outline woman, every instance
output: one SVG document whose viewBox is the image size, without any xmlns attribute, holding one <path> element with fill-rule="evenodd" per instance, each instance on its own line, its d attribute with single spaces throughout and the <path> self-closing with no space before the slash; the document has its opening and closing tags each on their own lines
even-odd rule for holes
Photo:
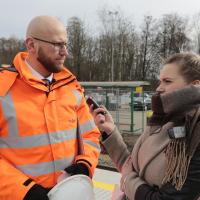
<svg viewBox="0 0 200 200">
<path fill-rule="evenodd" d="M 196 200 L 200 195 L 200 106 L 200 56 L 190 53 L 180 53 L 172 56 L 166 60 L 161 71 L 159 76 L 160 82 L 155 94 L 152 98 L 152 105 L 153 115 L 148 123 L 147 128 L 137 141 L 130 155 L 128 149 L 115 125 L 109 112 L 103 107 L 93 110 L 91 105 L 90 109 L 94 117 L 96 123 L 102 133 L 102 142 L 109 155 L 122 175 L 120 186 L 126 197 L 130 200 Z M 99 113 L 106 112 L 107 114 L 103 115 Z"/>
</svg>

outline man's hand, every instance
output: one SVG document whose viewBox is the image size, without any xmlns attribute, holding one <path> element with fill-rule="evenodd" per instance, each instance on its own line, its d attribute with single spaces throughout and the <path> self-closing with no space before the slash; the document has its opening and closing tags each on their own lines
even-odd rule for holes
<svg viewBox="0 0 200 200">
<path fill-rule="evenodd" d="M 72 164 L 72 165 L 66 168 L 65 169 L 66 172 L 71 175 L 82 174 L 89 176 L 89 171 L 87 167 L 87 166 L 82 163 L 75 163 L 77 164 Z"/>
<path fill-rule="evenodd" d="M 27 193 L 23 200 L 49 200 L 48 195 L 47 197 L 47 193 L 51 190 L 49 189 L 47 189 L 41 186 L 42 185 L 35 184 L 35 186 L 34 184 L 32 188 L 30 188 L 30 189 Z"/>
</svg>

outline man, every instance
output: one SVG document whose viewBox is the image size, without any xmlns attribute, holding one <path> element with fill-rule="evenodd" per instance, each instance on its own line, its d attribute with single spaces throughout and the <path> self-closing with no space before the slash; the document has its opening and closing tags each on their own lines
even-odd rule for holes
<svg viewBox="0 0 200 200">
<path fill-rule="evenodd" d="M 92 177 L 93 173 L 98 161 L 99 149 L 99 132 L 94 123 L 91 115 L 84 99 L 82 90 L 74 75 L 65 68 L 63 64 L 67 55 L 67 37 L 66 28 L 57 18 L 48 16 L 38 16 L 31 21 L 27 29 L 26 42 L 27 52 L 18 53 L 14 59 L 12 67 L 4 68 L 0 70 L 0 183 L 0 199 L 7 200 L 43 200 L 48 199 L 47 194 L 50 189 L 56 185 L 58 179 L 61 175 L 64 169 L 68 175 L 80 174 L 84 174 Z M 78 140 L 77 131 L 78 129 L 82 139 Z M 78 153 L 80 146 L 84 151 Z"/>
</svg>

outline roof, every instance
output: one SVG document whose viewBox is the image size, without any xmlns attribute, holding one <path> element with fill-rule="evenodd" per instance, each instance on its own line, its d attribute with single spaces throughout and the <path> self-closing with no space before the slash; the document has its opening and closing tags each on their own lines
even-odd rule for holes
<svg viewBox="0 0 200 200">
<path fill-rule="evenodd" d="M 121 82 L 80 82 L 81 85 L 88 88 L 89 87 L 93 88 L 96 87 L 102 87 L 106 88 L 104 87 L 115 88 L 120 88 L 122 87 L 127 88 L 127 87 L 129 88 L 141 86 L 146 86 L 150 85 L 150 83 L 146 81 L 123 81 Z"/>
</svg>

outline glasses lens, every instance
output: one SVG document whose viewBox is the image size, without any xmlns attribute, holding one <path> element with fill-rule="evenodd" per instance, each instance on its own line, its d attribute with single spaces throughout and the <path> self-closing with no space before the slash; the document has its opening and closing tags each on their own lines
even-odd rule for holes
<svg viewBox="0 0 200 200">
<path fill-rule="evenodd" d="M 55 43 L 54 45 L 55 49 L 60 50 L 64 50 L 62 49 L 66 50 L 67 48 L 67 44 L 65 43 Z"/>
<path fill-rule="evenodd" d="M 39 41 L 47 43 L 53 45 L 56 50 L 61 50 L 65 49 L 66 51 L 67 47 L 67 43 L 65 42 L 53 42 L 45 40 L 39 38 L 35 38 L 35 37 L 33 38 Z"/>
</svg>

